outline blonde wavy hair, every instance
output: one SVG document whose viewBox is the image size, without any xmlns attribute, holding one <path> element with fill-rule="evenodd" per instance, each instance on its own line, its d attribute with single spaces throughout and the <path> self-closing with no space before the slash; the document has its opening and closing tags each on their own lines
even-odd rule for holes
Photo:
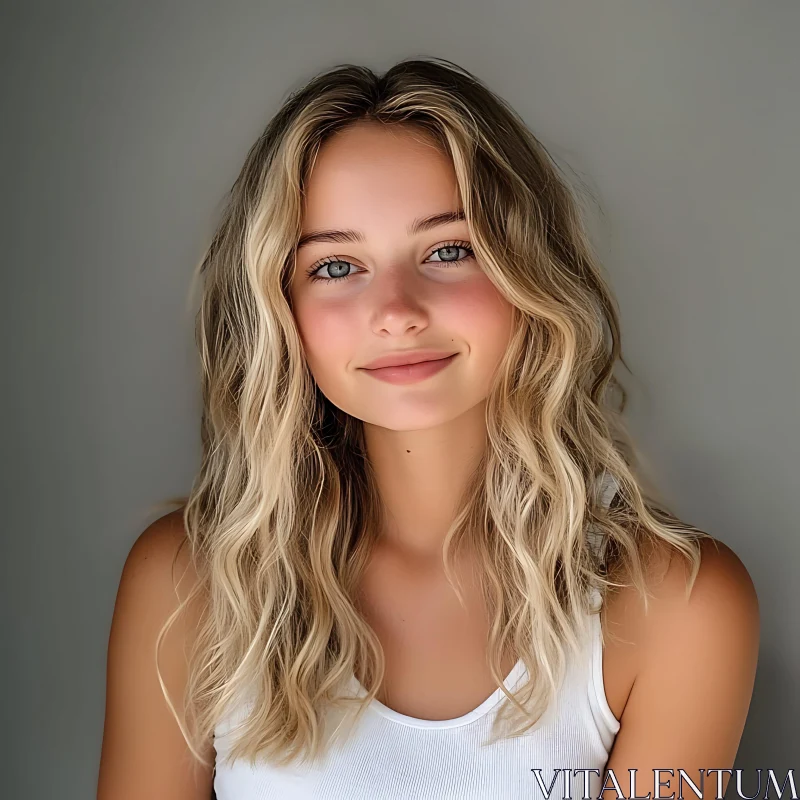
<svg viewBox="0 0 800 800">
<path fill-rule="evenodd" d="M 226 714 L 247 698 L 248 713 L 226 758 L 265 759 L 281 765 L 319 758 L 348 726 L 327 727 L 326 710 L 339 706 L 353 724 L 376 695 L 384 677 L 384 656 L 377 637 L 356 609 L 359 580 L 382 522 L 382 507 L 365 451 L 362 423 L 333 406 L 319 391 L 306 365 L 287 290 L 302 222 L 304 183 L 324 141 L 356 120 L 408 126 L 432 138 L 452 160 L 474 252 L 493 283 L 514 308 L 514 333 L 486 402 L 487 449 L 466 491 L 443 547 L 446 573 L 460 599 L 462 590 L 451 564 L 461 548 L 471 547 L 485 569 L 481 579 L 490 622 L 488 667 L 500 687 L 502 657 L 513 652 L 525 663 L 530 679 L 504 700 L 491 733 L 495 741 L 503 721 L 517 725 L 504 735 L 519 735 L 534 726 L 553 699 L 571 657 L 577 657 L 589 631 L 592 586 L 603 595 L 626 575 L 648 603 L 644 569 L 649 545 L 667 544 L 690 562 L 689 592 L 700 564 L 700 539 L 709 535 L 676 519 L 633 473 L 640 461 L 621 421 L 627 393 L 611 372 L 621 353 L 618 311 L 587 237 L 577 198 L 553 159 L 512 109 L 469 72 L 441 58 L 403 60 L 381 75 L 349 63 L 319 74 L 288 97 L 252 148 L 227 198 L 222 219 L 194 276 L 203 285 L 195 331 L 202 364 L 202 463 L 188 497 L 178 499 L 198 582 L 162 630 L 158 643 L 185 606 L 202 593 L 205 610 L 191 652 L 183 715 L 177 713 L 162 680 L 162 690 L 195 757 Z M 607 509 L 595 488 L 602 475 L 611 475 L 618 492 Z M 359 700 L 341 691 L 359 668 L 367 694 Z M 590 544 L 591 531 L 602 536 L 604 560 Z"/>
</svg>

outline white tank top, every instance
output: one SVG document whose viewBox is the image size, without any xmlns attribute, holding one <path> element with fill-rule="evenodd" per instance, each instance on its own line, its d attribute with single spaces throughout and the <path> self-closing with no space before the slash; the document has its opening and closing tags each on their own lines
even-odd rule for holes
<svg viewBox="0 0 800 800">
<path fill-rule="evenodd" d="M 587 796 L 583 781 L 588 779 L 589 796 L 597 797 L 602 787 L 601 776 L 620 725 L 610 708 L 604 690 L 602 670 L 602 642 L 599 615 L 591 614 L 591 638 L 584 644 L 583 657 L 570 663 L 556 699 L 535 728 L 518 737 L 499 740 L 489 746 L 480 746 L 491 734 L 491 722 L 505 696 L 499 688 L 475 709 L 460 717 L 444 720 L 428 720 L 405 716 L 374 700 L 347 740 L 332 750 L 322 766 L 277 767 L 262 761 L 255 767 L 240 759 L 230 765 L 221 762 L 231 743 L 231 731 L 244 711 L 244 706 L 221 721 L 215 729 L 216 768 L 213 782 L 217 800 L 462 800 L 479 799 L 508 800 L 546 796 L 552 784 L 554 798 Z M 527 678 L 527 669 L 519 660 L 504 682 L 510 692 Z M 615 482 L 606 480 L 601 500 L 608 506 L 616 490 Z M 360 696 L 366 692 L 353 675 L 349 687 Z M 592 589 L 595 611 L 600 608 L 600 593 Z"/>
</svg>

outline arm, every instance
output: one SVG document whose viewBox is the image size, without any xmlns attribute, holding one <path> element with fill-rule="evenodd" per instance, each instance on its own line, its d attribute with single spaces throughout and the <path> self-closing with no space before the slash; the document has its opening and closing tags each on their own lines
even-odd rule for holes
<svg viewBox="0 0 800 800">
<path fill-rule="evenodd" d="M 132 547 L 124 566 L 117 595 L 108 646 L 105 722 L 98 783 L 97 800 L 211 800 L 213 769 L 199 763 L 190 752 L 163 695 L 155 667 L 156 638 L 162 626 L 179 604 L 174 585 L 179 580 L 180 599 L 184 598 L 196 575 L 190 567 L 181 581 L 188 563 L 188 544 L 184 545 L 173 569 L 173 559 L 185 535 L 180 512 L 174 512 L 157 520 L 142 533 Z M 180 709 L 187 674 L 186 653 L 200 613 L 200 607 L 191 607 L 175 623 L 162 642 L 159 658 L 161 673 L 173 704 Z M 203 754 L 213 761 L 213 742 L 209 742 Z"/>
<path fill-rule="evenodd" d="M 700 770 L 732 769 L 746 719 L 754 683 L 759 643 L 759 613 L 756 593 L 748 572 L 734 552 L 720 542 L 703 541 L 701 565 L 688 602 L 685 597 L 688 570 L 682 558 L 673 557 L 662 581 L 652 588 L 654 594 L 647 617 L 638 609 L 636 628 L 638 670 L 633 686 L 622 716 L 621 726 L 605 769 L 613 771 L 626 798 L 632 794 L 629 769 L 636 769 L 635 795 L 665 798 L 681 794 L 688 800 L 698 797 L 689 783 L 679 784 L 679 768 L 700 788 Z M 703 797 L 718 797 L 717 773 L 704 774 Z M 673 773 L 661 772 L 662 787 L 656 787 L 653 770 L 673 769 Z M 603 792 L 602 797 L 611 799 L 617 796 L 612 788 L 611 793 Z M 722 772 L 723 792 L 730 776 Z M 610 776 L 605 785 L 613 786 Z"/>
</svg>

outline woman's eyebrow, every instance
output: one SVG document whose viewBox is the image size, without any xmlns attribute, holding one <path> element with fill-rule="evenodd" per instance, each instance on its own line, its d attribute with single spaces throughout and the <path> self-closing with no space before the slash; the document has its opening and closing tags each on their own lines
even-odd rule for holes
<svg viewBox="0 0 800 800">
<path fill-rule="evenodd" d="M 312 243 L 338 243 L 363 242 L 365 237 L 362 232 L 351 230 L 325 230 L 323 231 L 313 231 L 301 236 L 295 250 Z M 465 220 L 465 215 L 463 209 L 440 213 L 417 219 L 408 226 L 407 231 L 410 236 L 442 225 Z"/>
</svg>

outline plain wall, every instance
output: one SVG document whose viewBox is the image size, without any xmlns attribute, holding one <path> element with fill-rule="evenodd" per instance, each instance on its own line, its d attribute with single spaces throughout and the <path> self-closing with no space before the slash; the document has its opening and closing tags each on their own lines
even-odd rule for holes
<svg viewBox="0 0 800 800">
<path fill-rule="evenodd" d="M 675 512 L 734 548 L 749 570 L 761 600 L 762 642 L 755 694 L 736 766 L 746 770 L 798 768 L 800 652 L 796 575 L 798 566 L 800 273 L 798 269 L 800 98 L 800 4 L 793 2 L 538 1 L 360 3 L 356 2 L 90 2 L 5 4 L 0 25 L 2 106 L 3 414 L 3 621 L 4 797 L 86 799 L 95 792 L 103 723 L 107 637 L 122 564 L 135 538 L 153 518 L 151 504 L 189 488 L 199 457 L 199 397 L 191 313 L 186 304 L 190 276 L 246 153 L 284 97 L 318 71 L 343 62 L 361 63 L 382 71 L 401 58 L 436 54 L 464 65 L 510 102 L 552 153 L 572 169 L 597 202 L 590 226 L 621 308 L 624 356 L 636 376 L 628 413 L 630 427 Z"/>
</svg>

